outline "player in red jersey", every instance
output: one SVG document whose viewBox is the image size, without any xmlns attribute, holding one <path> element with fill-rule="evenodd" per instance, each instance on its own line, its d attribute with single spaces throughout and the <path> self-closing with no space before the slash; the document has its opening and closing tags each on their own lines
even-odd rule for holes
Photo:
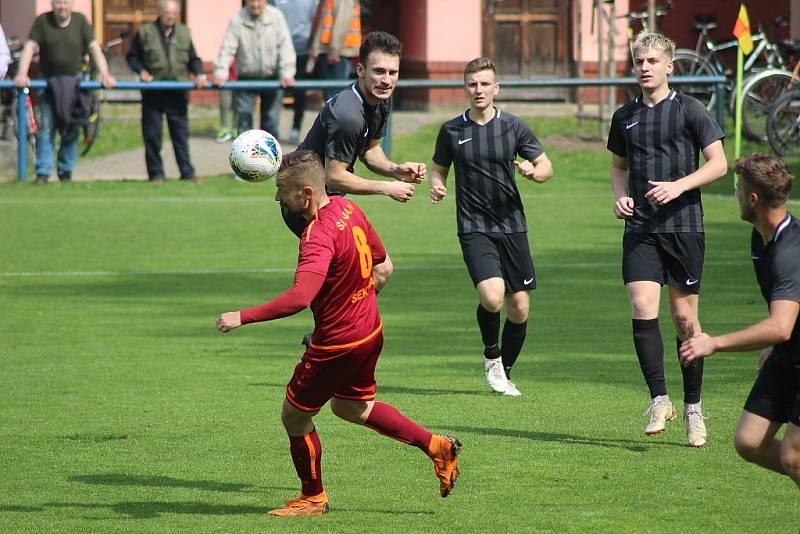
<svg viewBox="0 0 800 534">
<path fill-rule="evenodd" d="M 392 406 L 374 400 L 376 389 L 374 370 L 383 344 L 382 325 L 377 307 L 372 266 L 385 260 L 386 252 L 378 236 L 358 206 L 346 197 L 329 197 L 325 191 L 325 172 L 317 154 L 302 150 L 285 155 L 276 180 L 276 198 L 282 209 L 302 215 L 307 221 L 300 240 L 298 265 L 293 286 L 278 297 L 260 306 L 220 314 L 216 324 L 218 331 L 228 332 L 244 324 L 276 319 L 294 314 L 310 306 L 314 315 L 315 327 L 310 342 L 287 387 L 282 410 L 282 421 L 289 437 L 291 456 L 301 483 L 301 495 L 268 514 L 280 516 L 321 515 L 329 510 L 327 495 L 323 489 L 321 467 L 322 447 L 312 419 L 329 399 L 335 415 L 349 422 L 364 425 L 382 434 L 419 448 L 433 460 L 435 472 L 440 481 L 440 495 L 446 498 L 458 477 L 457 457 L 461 444 L 453 437 L 436 435 L 406 417 Z"/>
</svg>

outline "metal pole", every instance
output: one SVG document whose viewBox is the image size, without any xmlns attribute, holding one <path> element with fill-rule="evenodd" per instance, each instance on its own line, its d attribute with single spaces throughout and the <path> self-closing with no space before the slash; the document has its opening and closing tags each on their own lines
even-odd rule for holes
<svg viewBox="0 0 800 534">
<path fill-rule="evenodd" d="M 717 83 L 714 85 L 715 95 L 715 109 L 716 119 L 720 127 L 720 128 L 724 128 L 725 104 L 724 100 L 725 94 L 725 87 L 724 83 Z"/>
<path fill-rule="evenodd" d="M 391 154 L 392 123 L 392 117 L 393 99 L 390 98 L 389 103 L 389 113 L 387 117 L 387 122 L 385 131 L 384 136 L 382 140 L 382 148 L 387 157 Z"/>
<path fill-rule="evenodd" d="M 26 100 L 28 96 L 27 89 L 18 89 L 17 94 L 17 128 L 18 158 L 18 176 L 20 181 L 26 181 L 27 177 L 27 151 L 28 145 L 27 141 L 28 131 L 28 124 Z"/>
</svg>

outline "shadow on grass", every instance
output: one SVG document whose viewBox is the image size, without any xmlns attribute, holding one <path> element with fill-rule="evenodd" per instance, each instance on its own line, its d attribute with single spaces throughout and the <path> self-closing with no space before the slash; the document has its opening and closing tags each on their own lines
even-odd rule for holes
<svg viewBox="0 0 800 534">
<path fill-rule="evenodd" d="M 249 484 L 226 483 L 204 480 L 185 480 L 162 476 L 148 476 L 113 473 L 106 474 L 76 475 L 67 478 L 67 481 L 88 484 L 114 486 L 132 486 L 197 489 L 206 491 L 229 492 L 250 492 L 267 488 L 258 488 Z M 291 490 L 291 488 L 269 488 L 267 489 Z"/>
<path fill-rule="evenodd" d="M 42 508 L 72 508 L 97 510 L 102 509 L 107 509 L 113 512 L 133 518 L 140 519 L 156 518 L 163 514 L 217 515 L 249 515 L 264 514 L 268 506 L 229 505 L 221 504 L 211 504 L 197 501 L 191 502 L 143 502 L 122 502 L 111 504 L 65 503 L 44 503 Z"/>
<path fill-rule="evenodd" d="M 609 448 L 617 448 L 639 453 L 644 453 L 654 447 L 671 447 L 686 448 L 689 446 L 683 442 L 667 441 L 655 441 L 645 444 L 640 441 L 624 439 L 618 439 L 598 437 L 581 436 L 566 434 L 529 431 L 497 428 L 446 426 L 454 432 L 459 432 L 527 439 L 540 442 L 555 442 L 567 445 L 585 445 Z"/>
<path fill-rule="evenodd" d="M 68 508 L 98 510 L 105 509 L 132 519 L 148 519 L 157 518 L 164 514 L 211 515 L 263 515 L 274 506 L 267 504 L 260 506 L 213 504 L 201 502 L 122 502 L 110 504 L 69 503 L 59 502 L 45 503 L 40 506 L 0 505 L 0 512 L 18 512 L 25 513 L 44 512 L 50 509 L 61 509 Z M 428 510 L 386 510 L 334 508 L 332 512 L 343 512 L 365 514 L 373 513 L 391 515 L 435 515 L 435 512 Z M 273 505 L 279 506 L 280 502 Z"/>
</svg>

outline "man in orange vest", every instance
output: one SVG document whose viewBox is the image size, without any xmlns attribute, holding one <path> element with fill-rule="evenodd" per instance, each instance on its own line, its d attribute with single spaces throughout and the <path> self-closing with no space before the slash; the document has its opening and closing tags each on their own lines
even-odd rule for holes
<svg viewBox="0 0 800 534">
<path fill-rule="evenodd" d="M 348 79 L 352 70 L 352 59 L 358 56 L 361 43 L 361 9 L 359 0 L 321 0 L 317 11 L 311 43 L 310 60 L 317 65 L 317 72 L 320 79 Z M 326 100 L 338 92 L 342 88 L 332 88 L 324 91 Z"/>
</svg>

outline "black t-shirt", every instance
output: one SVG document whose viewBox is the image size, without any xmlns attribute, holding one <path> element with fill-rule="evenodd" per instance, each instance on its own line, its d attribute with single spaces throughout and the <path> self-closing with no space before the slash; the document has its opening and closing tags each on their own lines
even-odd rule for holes
<svg viewBox="0 0 800 534">
<path fill-rule="evenodd" d="M 643 104 L 641 95 L 614 112 L 610 128 L 607 148 L 613 153 L 628 160 L 628 194 L 634 201 L 634 217 L 625 222 L 625 231 L 637 233 L 662 233 L 703 232 L 701 195 L 699 189 L 688 191 L 665 205 L 659 206 L 649 202 L 644 196 L 651 187 L 648 181 L 674 181 L 695 172 L 699 167 L 699 158 L 702 151 L 714 142 L 724 138 L 724 133 L 701 103 L 694 98 L 671 90 L 667 97 L 651 108 Z"/>
<path fill-rule="evenodd" d="M 768 304 L 776 300 L 784 300 L 800 302 L 800 222 L 789 213 L 778 227 L 771 241 L 765 245 L 760 234 L 754 228 L 751 239 L 751 256 L 762 295 Z M 795 365 L 800 364 L 800 319 L 795 324 L 790 339 L 786 342 L 775 345 L 773 354 L 779 361 Z"/>
<path fill-rule="evenodd" d="M 92 28 L 82 13 L 72 12 L 70 23 L 64 28 L 59 27 L 53 11 L 38 16 L 35 20 L 28 39 L 37 43 L 40 51 L 39 70 L 44 77 L 79 74 L 82 68 L 84 55 L 89 54 L 89 45 L 94 39 Z"/>
<path fill-rule="evenodd" d="M 306 137 L 297 148 L 304 150 L 310 150 L 318 154 L 323 160 L 330 159 L 347 163 L 349 172 L 353 172 L 356 160 L 363 155 L 372 140 L 383 138 L 390 109 L 387 101 L 382 101 L 374 106 L 368 106 L 356 82 L 327 101 L 317 116 Z"/>
<path fill-rule="evenodd" d="M 433 160 L 436 164 L 447 168 L 454 163 L 458 233 L 515 233 L 528 231 L 524 211 L 516 181 L 514 161 L 518 155 L 528 160 L 534 160 L 542 154 L 543 150 L 537 138 L 526 124 L 514 115 L 495 109 L 495 117 L 483 126 L 470 119 L 467 112 L 443 124 L 438 134 Z"/>
</svg>

